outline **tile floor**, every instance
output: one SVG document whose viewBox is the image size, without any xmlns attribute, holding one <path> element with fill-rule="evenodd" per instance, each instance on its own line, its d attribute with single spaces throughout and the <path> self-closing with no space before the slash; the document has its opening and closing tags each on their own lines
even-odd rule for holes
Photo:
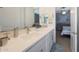
<svg viewBox="0 0 79 59">
<path fill-rule="evenodd" d="M 56 42 L 57 40 L 56 44 L 53 45 L 50 52 L 71 52 L 70 45 L 70 37 L 68 36 L 63 36 L 59 35 L 62 33 L 59 31 L 57 31 L 56 36 L 57 34 L 56 38 Z"/>
</svg>

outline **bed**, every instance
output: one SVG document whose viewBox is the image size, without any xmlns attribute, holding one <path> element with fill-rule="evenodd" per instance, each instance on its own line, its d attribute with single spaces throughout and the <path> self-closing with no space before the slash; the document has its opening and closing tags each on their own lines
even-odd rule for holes
<svg viewBox="0 0 79 59">
<path fill-rule="evenodd" d="M 71 30 L 70 27 L 71 26 L 63 26 L 63 28 L 61 33 L 62 37 L 64 35 L 70 35 Z"/>
</svg>

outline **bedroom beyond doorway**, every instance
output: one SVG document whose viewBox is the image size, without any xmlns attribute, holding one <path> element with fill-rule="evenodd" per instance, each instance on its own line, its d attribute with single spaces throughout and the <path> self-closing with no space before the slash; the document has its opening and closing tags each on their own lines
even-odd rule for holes
<svg viewBox="0 0 79 59">
<path fill-rule="evenodd" d="M 64 47 L 64 52 L 71 52 L 70 41 L 70 36 L 71 38 L 70 32 L 71 32 L 70 19 L 70 8 L 66 7 L 57 7 L 56 10 L 56 40 L 57 44 L 58 44 Z M 59 52 L 60 52 L 60 51 L 59 50 Z"/>
</svg>

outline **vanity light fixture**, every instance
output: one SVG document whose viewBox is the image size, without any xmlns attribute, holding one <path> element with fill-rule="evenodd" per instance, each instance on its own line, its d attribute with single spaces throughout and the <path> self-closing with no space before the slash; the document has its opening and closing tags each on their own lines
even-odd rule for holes
<svg viewBox="0 0 79 59">
<path fill-rule="evenodd" d="M 62 14 L 65 15 L 66 13 L 66 11 L 62 11 Z"/>
</svg>

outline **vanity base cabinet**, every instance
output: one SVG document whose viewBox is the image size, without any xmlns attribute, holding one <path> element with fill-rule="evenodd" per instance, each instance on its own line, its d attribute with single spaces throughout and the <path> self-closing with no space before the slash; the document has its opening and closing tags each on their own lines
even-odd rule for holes
<svg viewBox="0 0 79 59">
<path fill-rule="evenodd" d="M 46 51 L 49 52 L 50 52 L 51 49 L 53 45 L 53 30 L 49 32 L 46 37 Z"/>
<path fill-rule="evenodd" d="M 39 41 L 30 48 L 27 52 L 50 52 L 51 48 L 53 44 L 53 31 L 50 31 L 49 33 L 42 38 L 39 40 L 41 41 Z"/>
<path fill-rule="evenodd" d="M 54 40 L 53 42 L 54 38 L 53 35 L 54 37 L 53 32 L 52 30 L 49 34 L 50 34 L 49 38 L 50 37 L 49 47 L 51 51 L 52 45 L 53 47 L 54 42 Z"/>
</svg>

